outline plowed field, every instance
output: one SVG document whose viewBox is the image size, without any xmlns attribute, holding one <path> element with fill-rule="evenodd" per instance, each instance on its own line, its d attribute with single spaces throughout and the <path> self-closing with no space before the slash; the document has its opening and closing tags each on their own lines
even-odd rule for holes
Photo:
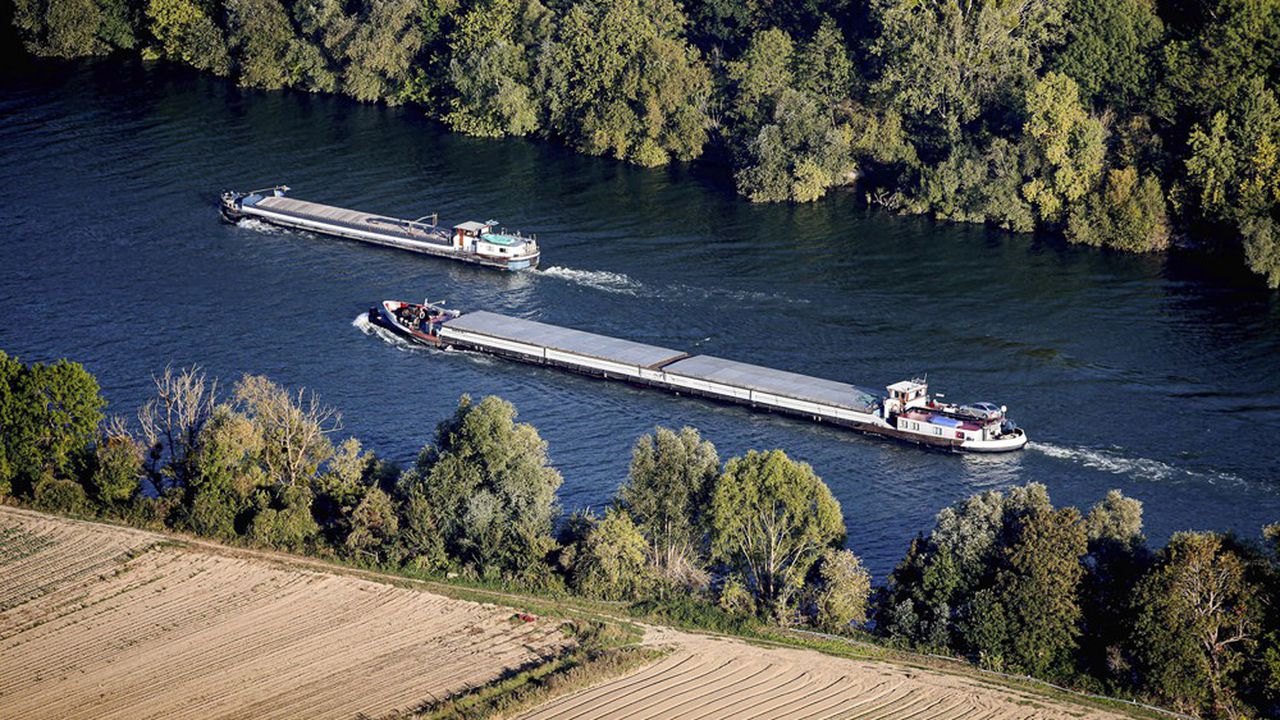
<svg viewBox="0 0 1280 720">
<path fill-rule="evenodd" d="M 1025 718 L 1057 720 L 1118 717 L 1082 707 L 1061 705 L 1037 696 L 987 685 L 962 677 L 880 663 L 840 659 L 810 651 L 757 647 L 740 642 L 665 632 L 660 641 L 674 645 L 678 650 L 660 661 L 631 674 L 551 702 L 524 717 L 528 720 L 581 720 L 675 718 L 683 720 L 802 718 L 835 718 L 893 720 L 1015 720 Z"/>
<path fill-rule="evenodd" d="M 284 566 L 267 560 L 159 545 L 162 536 L 0 508 L 0 716 L 7 718 L 344 718 L 383 715 L 497 679 L 503 672 L 557 651 L 566 641 L 553 622 L 512 622 L 512 609 L 468 602 L 352 577 Z"/>
</svg>

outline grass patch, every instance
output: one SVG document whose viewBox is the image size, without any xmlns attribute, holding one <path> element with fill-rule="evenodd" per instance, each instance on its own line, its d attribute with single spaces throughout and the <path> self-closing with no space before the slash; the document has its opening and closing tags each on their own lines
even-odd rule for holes
<svg viewBox="0 0 1280 720">
<path fill-rule="evenodd" d="M 553 699 L 621 675 L 658 660 L 669 652 L 665 649 L 636 646 L 641 634 L 635 626 L 591 621 L 583 623 L 566 622 L 560 629 L 578 642 L 555 658 L 523 666 L 489 684 L 418 708 L 410 717 L 434 720 L 465 720 L 513 715 L 544 704 Z"/>
</svg>

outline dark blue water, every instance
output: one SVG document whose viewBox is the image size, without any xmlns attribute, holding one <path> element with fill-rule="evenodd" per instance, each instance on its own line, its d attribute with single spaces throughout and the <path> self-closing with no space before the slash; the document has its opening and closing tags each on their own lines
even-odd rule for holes
<svg viewBox="0 0 1280 720">
<path fill-rule="evenodd" d="M 462 393 L 502 395 L 539 428 L 566 480 L 560 495 L 568 510 L 604 503 L 623 479 L 633 439 L 658 424 L 698 426 L 726 457 L 749 449 L 779 447 L 812 464 L 842 501 L 851 545 L 881 577 L 941 507 L 976 491 L 1030 481 L 1045 482 L 1057 503 L 1090 505 L 1113 487 L 1145 502 L 1148 534 L 1159 542 L 1178 529 L 1233 529 L 1254 537 L 1263 523 L 1280 521 L 1280 298 L 1245 277 L 1193 256 L 1141 257 L 1067 247 L 1058 242 L 894 216 L 866 208 L 851 191 L 802 207 L 750 205 L 707 169 L 637 169 L 537 142 L 481 140 L 446 134 L 413 110 L 363 106 L 340 98 L 244 91 L 176 69 L 104 61 L 69 65 L 11 63 L 0 73 L 0 347 L 26 361 L 77 358 L 99 377 L 114 413 L 131 415 L 148 391 L 149 376 L 166 366 L 198 363 L 228 383 L 247 371 L 315 389 L 343 411 L 345 430 L 382 454 L 408 462 Z M 378 299 L 428 297 L 462 309 L 484 309 L 873 386 L 927 372 L 933 388 L 953 399 L 1005 402 L 1034 441 L 1028 451 L 996 458 L 942 454 L 768 415 L 466 354 L 410 350 L 367 334 L 352 321 Z M 509 275 L 349 242 L 218 222 L 215 204 L 219 190 L 288 182 L 298 197 L 413 217 L 437 211 L 445 221 L 498 218 L 543 240 L 543 273 Z"/>
</svg>

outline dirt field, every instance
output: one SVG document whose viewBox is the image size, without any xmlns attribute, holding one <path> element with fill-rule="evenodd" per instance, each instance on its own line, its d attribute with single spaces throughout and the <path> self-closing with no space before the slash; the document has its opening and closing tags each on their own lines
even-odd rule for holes
<svg viewBox="0 0 1280 720">
<path fill-rule="evenodd" d="M 527 720 L 598 720 L 618 718 L 679 718 L 687 720 L 774 718 L 856 718 L 940 720 L 988 720 L 1110 718 L 1120 717 L 1077 706 L 1059 705 L 1036 696 L 984 685 L 966 678 L 872 662 L 846 660 L 804 650 L 760 648 L 737 641 L 661 631 L 647 642 L 674 645 L 678 650 L 657 663 L 633 673 L 549 703 L 523 717 Z"/>
<path fill-rule="evenodd" d="M 506 671 L 554 654 L 568 642 L 552 621 L 513 622 L 511 609 L 456 600 L 418 590 L 276 562 L 270 555 L 230 552 L 212 545 L 176 546 L 161 535 L 57 518 L 0 506 L 0 718 L 343 718 L 383 716 L 498 679 Z M 608 718 L 680 718 L 688 720 L 771 718 L 850 718 L 958 720 L 1120 718 L 965 677 L 880 662 L 846 660 L 804 650 L 759 647 L 736 641 L 649 627 L 645 643 L 675 648 L 669 656 L 629 674 L 551 701 L 525 716 L 531 720 L 592 720 Z"/>
<path fill-rule="evenodd" d="M 57 519 L 0 507 L 0 715 L 4 718 L 344 718 L 383 715 L 495 679 L 504 671 L 553 652 L 567 641 L 550 621 L 512 622 L 512 609 L 471 603 L 351 577 L 286 567 L 264 560 L 157 545 L 162 536 Z"/>
</svg>

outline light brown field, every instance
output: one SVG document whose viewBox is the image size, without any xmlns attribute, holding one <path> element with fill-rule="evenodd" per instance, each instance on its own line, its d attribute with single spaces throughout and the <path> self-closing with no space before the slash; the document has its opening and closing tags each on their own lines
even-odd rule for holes
<svg viewBox="0 0 1280 720">
<path fill-rule="evenodd" d="M 468 602 L 346 575 L 279 562 L 270 554 L 228 551 L 209 544 L 174 545 L 166 536 L 0 507 L 0 718 L 341 718 L 386 716 L 493 681 L 509 670 L 555 654 L 570 642 L 551 621 L 511 622 L 512 609 Z M 524 716 L 530 720 L 825 718 L 952 720 L 1005 720 L 1121 717 L 964 676 L 884 662 L 850 660 L 799 649 L 754 646 L 740 641 L 647 627 L 645 644 L 675 648 L 664 658 L 628 674 L 552 700 Z"/>
<path fill-rule="evenodd" d="M 508 670 L 553 653 L 568 642 L 552 622 L 512 623 L 512 609 L 467 602 L 347 576 L 285 566 L 263 559 L 156 545 L 164 536 L 48 517 L 0 507 L 0 718 L 333 718 L 383 715 L 492 681 Z"/>
<path fill-rule="evenodd" d="M 742 642 L 661 630 L 647 641 L 675 646 L 676 651 L 654 664 L 633 673 L 553 701 L 522 717 L 526 720 L 582 720 L 676 718 L 683 720 L 802 718 L 851 718 L 889 720 L 988 720 L 1114 718 L 1120 717 L 1074 705 L 1059 704 L 1024 692 L 991 686 L 964 677 L 876 662 L 847 660 L 805 650 L 757 647 Z"/>
</svg>

